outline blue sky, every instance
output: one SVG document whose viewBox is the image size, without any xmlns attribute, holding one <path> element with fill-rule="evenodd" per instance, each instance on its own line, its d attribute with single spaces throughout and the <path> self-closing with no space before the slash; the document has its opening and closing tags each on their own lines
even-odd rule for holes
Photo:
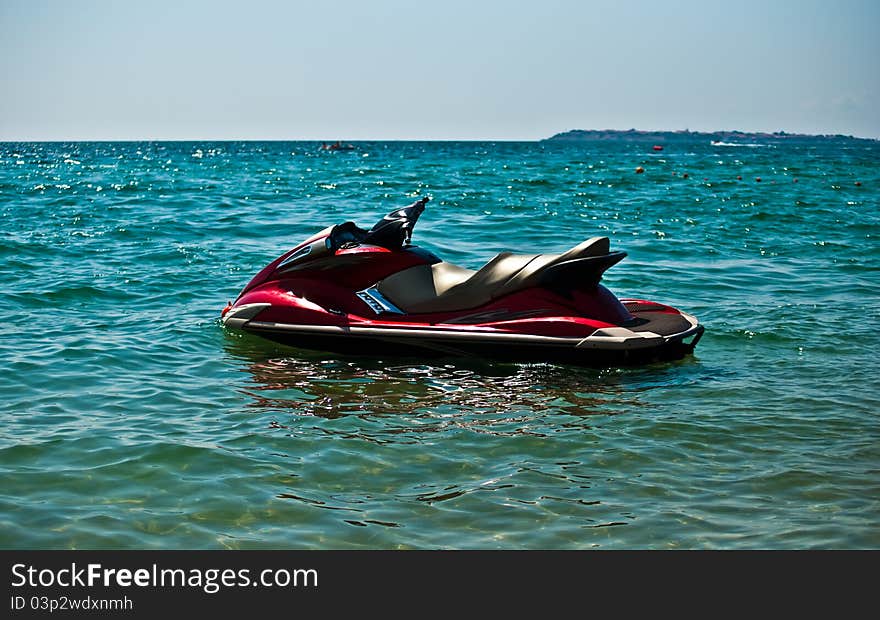
<svg viewBox="0 0 880 620">
<path fill-rule="evenodd" d="M 427 2 L 357 1 L 100 1 L 0 0 L 0 140 L 131 139 L 538 139 L 570 128 L 723 129 L 850 134 L 880 139 L 880 2 L 868 0 L 598 2 L 541 0 L 532 2 L 459 1 Z"/>
</svg>

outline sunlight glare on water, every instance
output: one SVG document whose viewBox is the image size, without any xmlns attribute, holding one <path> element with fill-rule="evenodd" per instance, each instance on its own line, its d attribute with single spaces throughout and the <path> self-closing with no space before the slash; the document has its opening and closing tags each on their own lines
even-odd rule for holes
<svg viewBox="0 0 880 620">
<path fill-rule="evenodd" d="M 359 143 L 353 152 L 320 152 L 316 143 L 0 143 L 0 269 L 5 320 L 1 329 L 0 548 L 872 548 L 880 546 L 880 460 L 876 363 L 880 260 L 877 244 L 880 146 L 821 142 L 752 147 L 693 141 L 654 153 L 645 145 L 622 143 Z M 550 365 L 385 358 L 379 350 L 351 358 L 287 348 L 220 328 L 218 314 L 255 272 L 284 251 L 324 227 L 350 219 L 367 228 L 383 214 L 426 194 L 433 198 L 415 230 L 414 242 L 463 267 L 477 268 L 499 252 L 560 252 L 592 236 L 605 235 L 629 257 L 607 273 L 604 282 L 615 294 L 669 303 L 699 317 L 708 329 L 694 356 L 677 362 L 601 370 Z"/>
</svg>

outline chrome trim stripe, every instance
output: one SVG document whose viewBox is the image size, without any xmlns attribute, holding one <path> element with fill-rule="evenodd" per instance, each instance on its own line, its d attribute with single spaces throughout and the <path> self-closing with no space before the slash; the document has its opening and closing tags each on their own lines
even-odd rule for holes
<svg viewBox="0 0 880 620">
<path fill-rule="evenodd" d="M 582 338 L 577 337 L 573 338 L 540 336 L 507 333 L 465 332 L 426 327 L 422 328 L 387 328 L 348 326 L 303 325 L 268 322 L 252 321 L 248 327 L 254 329 L 276 330 L 335 335 L 359 335 L 379 337 L 402 337 L 406 338 L 419 337 L 442 338 L 450 339 L 495 340 L 500 342 L 514 340 L 522 342 L 529 342 L 553 344 L 577 344 Z"/>
</svg>

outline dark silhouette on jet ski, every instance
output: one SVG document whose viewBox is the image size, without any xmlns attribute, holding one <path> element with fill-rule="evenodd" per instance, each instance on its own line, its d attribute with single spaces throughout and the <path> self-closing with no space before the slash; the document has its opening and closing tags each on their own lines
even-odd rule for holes
<svg viewBox="0 0 880 620">
<path fill-rule="evenodd" d="M 640 299 L 619 299 L 600 282 L 603 273 L 626 256 L 625 252 L 611 250 L 608 237 L 593 237 L 560 254 L 499 254 L 475 272 L 444 261 L 430 251 L 411 244 L 413 229 L 429 198 L 423 198 L 406 207 L 392 211 L 367 232 L 350 221 L 324 229 L 293 248 L 262 269 L 221 313 L 226 328 L 240 329 L 286 345 L 333 352 L 383 357 L 390 355 L 476 357 L 494 360 L 526 362 L 557 362 L 596 366 L 621 365 L 682 358 L 693 351 L 705 328 L 694 317 L 669 306 Z"/>
<path fill-rule="evenodd" d="M 351 144 L 340 142 L 342 141 L 338 141 L 329 144 L 327 143 L 322 143 L 321 150 L 337 151 L 340 150 L 354 150 L 355 146 Z"/>
</svg>

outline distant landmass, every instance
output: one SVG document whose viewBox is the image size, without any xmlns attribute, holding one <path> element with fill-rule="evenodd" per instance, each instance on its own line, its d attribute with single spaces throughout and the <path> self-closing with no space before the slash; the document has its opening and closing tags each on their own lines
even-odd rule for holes
<svg viewBox="0 0 880 620">
<path fill-rule="evenodd" d="M 701 140 L 732 143 L 739 143 L 759 141 L 764 142 L 793 142 L 822 140 L 837 141 L 878 142 L 874 139 L 838 134 L 812 135 L 807 134 L 789 133 L 782 131 L 772 133 L 733 131 L 699 132 L 686 130 L 670 131 L 648 131 L 632 129 L 626 130 L 588 130 L 576 129 L 556 134 L 541 141 L 564 142 L 597 141 L 615 141 L 646 142 L 659 144 Z"/>
</svg>

